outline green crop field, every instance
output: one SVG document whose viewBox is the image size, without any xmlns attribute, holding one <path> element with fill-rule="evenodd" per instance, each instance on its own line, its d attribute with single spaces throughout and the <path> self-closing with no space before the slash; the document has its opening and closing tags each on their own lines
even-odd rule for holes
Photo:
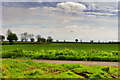
<svg viewBox="0 0 120 80">
<path fill-rule="evenodd" d="M 119 54 L 118 49 L 118 44 L 90 44 L 74 43 L 51 43 L 47 44 L 32 44 L 16 45 L 3 45 L 2 48 L 2 57 L 5 58 L 17 58 L 34 59 L 50 59 L 67 60 L 73 60 L 90 61 L 113 61 L 117 62 L 115 61 L 120 61 L 120 59 L 118 57 Z"/>
<path fill-rule="evenodd" d="M 2 78 L 118 78 L 118 68 L 114 67 L 106 66 L 88 66 L 77 64 L 55 64 L 47 63 L 39 62 L 41 63 L 31 61 L 29 60 L 25 61 L 15 60 L 7 59 L 3 59 L 2 62 L 3 66 L 2 64 Z"/>
<path fill-rule="evenodd" d="M 9 51 L 10 51 L 16 48 L 27 50 L 34 50 L 38 51 L 43 50 L 59 50 L 67 48 L 72 49 L 78 51 L 84 50 L 87 51 L 92 49 L 96 49 L 97 50 L 109 52 L 114 51 L 118 51 L 118 44 L 89 44 L 75 43 L 50 43 L 46 44 L 31 44 L 17 45 L 2 45 L 3 51 L 5 49 Z"/>
</svg>

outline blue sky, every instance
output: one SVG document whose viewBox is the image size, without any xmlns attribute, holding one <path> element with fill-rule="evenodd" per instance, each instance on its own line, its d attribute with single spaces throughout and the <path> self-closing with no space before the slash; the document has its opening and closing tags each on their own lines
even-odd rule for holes
<svg viewBox="0 0 120 80">
<path fill-rule="evenodd" d="M 73 40 L 76 38 L 81 39 L 87 41 L 93 39 L 97 41 L 98 40 L 105 41 L 114 40 L 118 40 L 118 6 L 117 8 L 118 4 L 117 2 L 93 2 L 3 2 L 2 5 L 2 22 L 3 20 L 2 29 L 2 33 L 0 34 L 6 35 L 6 31 L 9 29 L 10 29 L 19 36 L 19 40 L 20 38 L 20 34 L 24 32 L 27 32 L 35 35 L 39 34 L 43 37 L 51 36 L 56 40 Z"/>
</svg>

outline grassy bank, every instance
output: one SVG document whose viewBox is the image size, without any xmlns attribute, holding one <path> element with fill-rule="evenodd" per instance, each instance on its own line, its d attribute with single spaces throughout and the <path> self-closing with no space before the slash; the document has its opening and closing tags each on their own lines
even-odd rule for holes
<svg viewBox="0 0 120 80">
<path fill-rule="evenodd" d="M 88 66 L 77 64 L 53 64 L 40 62 L 40 63 L 35 62 L 31 61 L 24 61 L 16 60 L 6 59 L 2 61 L 2 78 L 118 78 L 118 68 L 114 67 L 106 66 Z"/>
</svg>

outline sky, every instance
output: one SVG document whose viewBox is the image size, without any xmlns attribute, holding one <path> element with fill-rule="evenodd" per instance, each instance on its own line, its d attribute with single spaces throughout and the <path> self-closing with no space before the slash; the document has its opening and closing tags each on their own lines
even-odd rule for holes
<svg viewBox="0 0 120 80">
<path fill-rule="evenodd" d="M 15 33 L 18 35 L 20 41 L 20 34 L 26 32 L 27 32 L 30 34 L 34 34 L 34 36 L 38 35 L 38 34 L 42 36 L 40 37 L 44 37 L 47 38 L 48 36 L 52 36 L 54 40 L 63 40 L 74 41 L 76 38 L 80 40 L 81 39 L 84 41 L 88 41 L 92 40 L 99 41 L 97 40 L 104 41 L 117 41 L 118 39 L 118 3 L 116 2 L 3 2 L 2 5 L 2 31 L 0 34 L 6 35 L 7 30 L 10 29 Z"/>
</svg>

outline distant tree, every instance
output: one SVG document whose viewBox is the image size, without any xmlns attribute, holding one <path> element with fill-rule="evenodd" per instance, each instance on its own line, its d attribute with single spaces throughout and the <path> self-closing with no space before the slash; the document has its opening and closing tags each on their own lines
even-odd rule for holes
<svg viewBox="0 0 120 80">
<path fill-rule="evenodd" d="M 29 34 L 29 39 L 30 37 L 31 42 L 34 42 L 34 37 L 33 39 L 34 35 L 33 34 Z"/>
<path fill-rule="evenodd" d="M 48 42 L 53 42 L 53 40 L 51 36 L 48 36 L 47 41 Z"/>
<path fill-rule="evenodd" d="M 21 37 L 21 41 L 23 42 L 24 40 L 25 39 Z"/>
<path fill-rule="evenodd" d="M 40 42 L 41 41 L 42 42 L 46 42 L 46 39 L 45 38 L 41 38 Z"/>
<path fill-rule="evenodd" d="M 95 40 L 90 40 L 90 43 L 93 43 L 94 41 Z"/>
<path fill-rule="evenodd" d="M 21 34 L 21 40 L 23 40 L 28 41 L 28 40 L 30 36 L 27 32 L 25 32 Z"/>
<path fill-rule="evenodd" d="M 41 36 L 39 35 L 36 36 L 37 42 L 40 42 L 41 40 Z"/>
<path fill-rule="evenodd" d="M 14 43 L 13 40 L 17 41 L 18 39 L 17 35 L 12 33 L 10 33 L 7 38 L 9 40 L 9 44 L 12 45 Z"/>
<path fill-rule="evenodd" d="M 56 42 L 59 42 L 59 40 L 56 40 Z"/>
<path fill-rule="evenodd" d="M 109 43 L 112 43 L 112 41 L 109 41 Z"/>
<path fill-rule="evenodd" d="M 78 39 L 75 39 L 76 44 L 78 41 Z"/>
<path fill-rule="evenodd" d="M 64 42 L 66 42 L 65 39 Z"/>
<path fill-rule="evenodd" d="M 100 40 L 98 40 L 98 43 L 100 43 Z"/>
<path fill-rule="evenodd" d="M 79 41 L 82 43 L 82 40 Z"/>
<path fill-rule="evenodd" d="M 2 42 L 5 38 L 5 36 L 1 35 L 0 34 L 0 39 Z"/>
<path fill-rule="evenodd" d="M 30 39 L 34 37 L 34 35 L 33 34 L 29 34 L 29 37 Z"/>
<path fill-rule="evenodd" d="M 12 33 L 12 32 L 9 28 L 7 31 L 7 36 Z"/>
<path fill-rule="evenodd" d="M 31 42 L 34 42 L 34 38 L 31 38 Z"/>
</svg>

